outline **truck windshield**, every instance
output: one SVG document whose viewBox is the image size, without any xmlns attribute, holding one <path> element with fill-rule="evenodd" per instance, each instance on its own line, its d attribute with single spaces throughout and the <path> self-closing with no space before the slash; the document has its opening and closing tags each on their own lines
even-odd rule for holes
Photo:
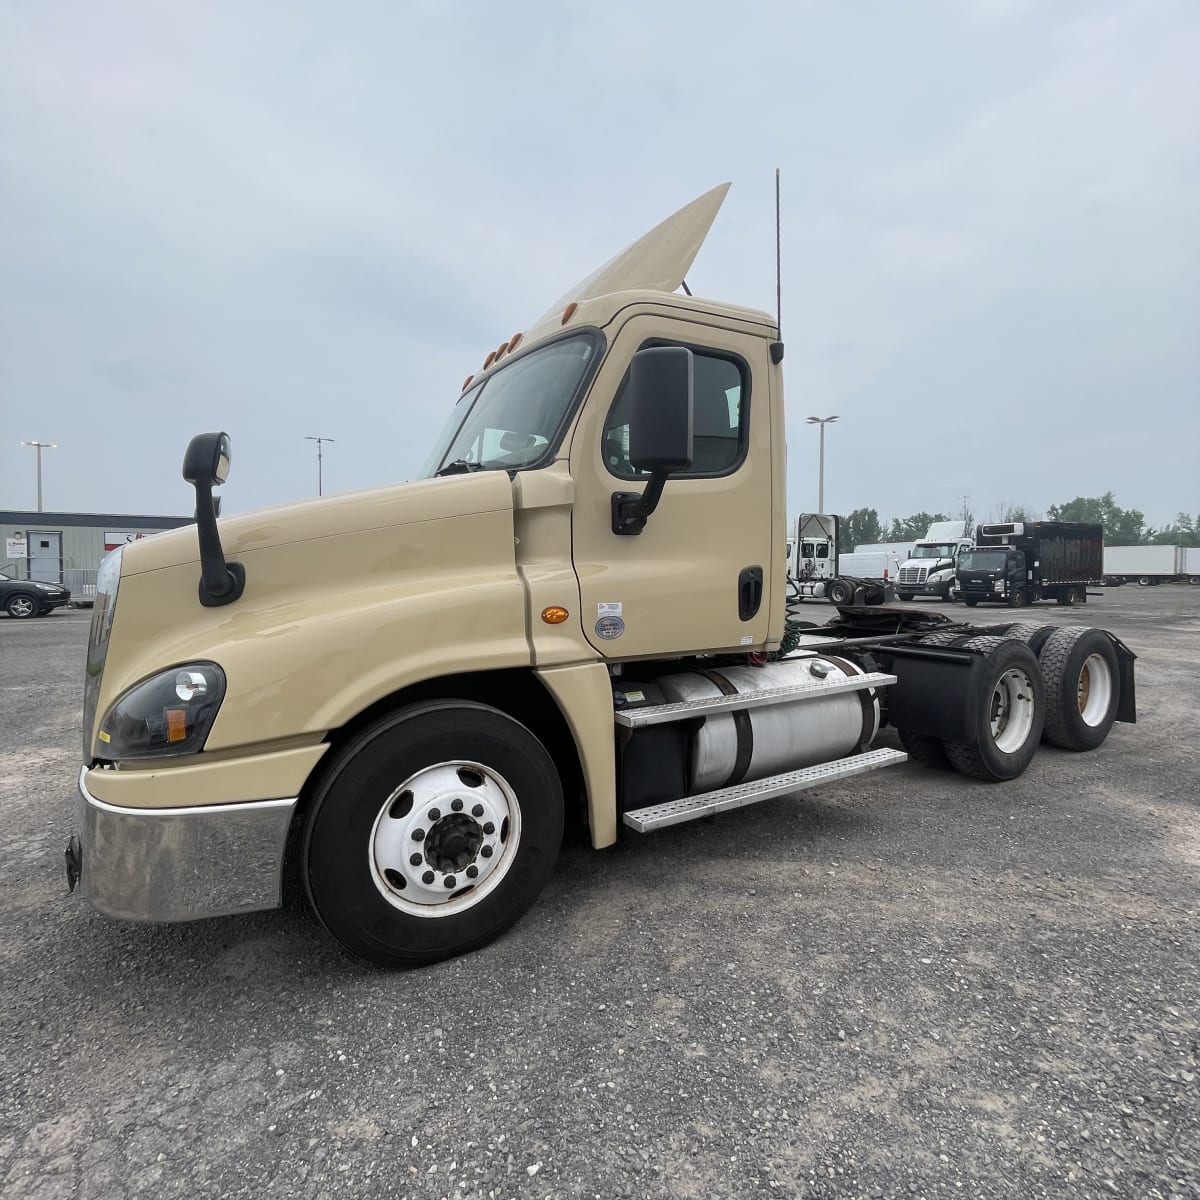
<svg viewBox="0 0 1200 1200">
<path fill-rule="evenodd" d="M 915 546 L 912 553 L 912 558 L 920 559 L 953 558 L 958 548 L 956 543 L 924 543 Z"/>
<path fill-rule="evenodd" d="M 514 360 L 468 391 L 457 402 L 420 477 L 487 469 L 515 470 L 543 465 L 554 451 L 569 418 L 600 355 L 600 334 L 590 331 L 557 341 Z"/>
<path fill-rule="evenodd" d="M 966 571 L 1003 571 L 1006 563 L 1007 551 L 1000 549 L 992 550 L 977 550 L 964 553 L 959 560 L 959 569 Z"/>
</svg>

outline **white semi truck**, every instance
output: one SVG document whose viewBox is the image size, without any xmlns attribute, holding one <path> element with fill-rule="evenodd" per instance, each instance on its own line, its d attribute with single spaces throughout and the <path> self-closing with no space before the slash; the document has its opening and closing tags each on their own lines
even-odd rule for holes
<svg viewBox="0 0 1200 1200">
<path fill-rule="evenodd" d="M 845 607 L 819 628 L 789 619 L 782 343 L 774 316 L 678 291 L 725 196 L 723 186 L 689 204 L 582 283 L 524 332 L 506 339 L 463 384 L 419 481 L 217 519 L 213 491 L 229 477 L 230 439 L 223 431 L 197 435 L 185 452 L 183 475 L 195 490 L 196 524 L 115 550 L 101 566 L 87 647 L 76 831 L 67 849 L 67 876 L 102 913 L 127 920 L 178 921 L 275 907 L 293 878 L 326 928 L 350 951 L 375 963 L 411 967 L 470 951 L 500 936 L 532 906 L 554 866 L 568 816 L 580 816 L 597 851 L 633 835 L 737 809 L 914 759 L 993 784 L 1022 774 L 1043 739 L 1077 751 L 1098 748 L 1115 722 L 1135 720 L 1134 654 L 1101 629 L 1016 624 L 970 626 L 909 607 Z"/>
<path fill-rule="evenodd" d="M 839 605 L 853 603 L 880 604 L 891 598 L 889 578 L 884 568 L 877 576 L 869 572 L 877 565 L 875 559 L 850 561 L 840 551 L 840 518 L 832 514 L 803 513 L 797 518 L 795 536 L 789 539 L 789 589 L 794 600 L 816 599 Z"/>
<path fill-rule="evenodd" d="M 897 582 L 897 594 L 902 601 L 910 601 L 919 595 L 936 596 L 944 600 L 954 600 L 957 594 L 956 572 L 958 555 L 973 548 L 974 544 L 964 521 L 944 521 L 931 524 L 924 538 L 914 546 L 911 556 L 901 565 Z"/>
</svg>

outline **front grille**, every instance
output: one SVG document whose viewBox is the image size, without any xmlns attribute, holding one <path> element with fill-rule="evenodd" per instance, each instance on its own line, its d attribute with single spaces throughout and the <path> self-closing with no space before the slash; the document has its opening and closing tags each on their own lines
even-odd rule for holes
<svg viewBox="0 0 1200 1200">
<path fill-rule="evenodd" d="M 900 568 L 899 575 L 899 582 L 901 585 L 912 584 L 921 584 L 925 582 L 928 570 L 928 567 L 908 568 Z"/>
</svg>

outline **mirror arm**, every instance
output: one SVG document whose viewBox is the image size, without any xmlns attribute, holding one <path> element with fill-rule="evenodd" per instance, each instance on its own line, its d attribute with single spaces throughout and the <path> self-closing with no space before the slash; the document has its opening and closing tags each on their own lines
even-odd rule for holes
<svg viewBox="0 0 1200 1200">
<path fill-rule="evenodd" d="M 664 486 L 670 472 L 666 470 L 653 471 L 643 493 L 619 492 L 613 493 L 611 498 L 612 532 L 618 535 L 638 535 L 644 530 L 648 518 L 656 509 L 661 498 Z"/>
<path fill-rule="evenodd" d="M 199 586 L 199 600 L 204 607 L 216 607 L 234 602 L 242 595 L 245 585 L 245 570 L 243 564 L 226 562 L 220 540 L 216 519 L 216 507 L 211 484 L 197 481 L 194 485 L 196 493 L 196 518 L 201 565 L 201 578 Z"/>
</svg>

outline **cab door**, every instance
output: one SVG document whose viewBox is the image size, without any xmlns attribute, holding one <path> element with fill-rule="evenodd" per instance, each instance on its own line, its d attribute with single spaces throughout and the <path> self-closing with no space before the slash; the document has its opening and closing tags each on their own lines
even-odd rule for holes
<svg viewBox="0 0 1200 1200">
<path fill-rule="evenodd" d="M 673 319 L 665 315 L 643 314 L 629 318 L 615 338 L 572 439 L 571 464 L 576 493 L 572 516 L 573 560 L 579 583 L 583 632 L 595 649 L 610 660 L 761 647 L 767 642 L 772 594 L 783 586 L 784 528 L 774 529 L 771 419 L 767 341 L 763 336 Z M 647 478 L 629 463 L 629 407 L 625 386 L 630 359 L 639 348 L 664 345 L 686 347 L 693 353 L 694 455 L 692 468 L 669 477 L 656 510 L 638 535 L 613 533 L 612 497 L 615 492 L 642 492 Z"/>
</svg>

